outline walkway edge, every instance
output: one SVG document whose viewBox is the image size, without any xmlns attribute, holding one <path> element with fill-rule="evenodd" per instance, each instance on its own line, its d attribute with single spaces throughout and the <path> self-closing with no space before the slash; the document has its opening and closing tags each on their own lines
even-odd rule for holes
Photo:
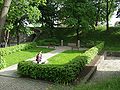
<svg viewBox="0 0 120 90">
<path fill-rule="evenodd" d="M 84 78 L 81 82 L 81 84 L 84 84 L 88 82 L 92 76 L 96 71 L 97 70 L 97 66 L 101 61 L 105 59 L 106 55 L 106 52 L 104 52 L 100 57 L 99 59 L 94 66 L 90 71 Z"/>
</svg>

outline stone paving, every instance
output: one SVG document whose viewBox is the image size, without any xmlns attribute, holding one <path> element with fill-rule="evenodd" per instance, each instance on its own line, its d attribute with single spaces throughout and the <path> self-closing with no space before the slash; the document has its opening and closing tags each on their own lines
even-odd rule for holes
<svg viewBox="0 0 120 90">
<path fill-rule="evenodd" d="M 100 61 L 100 62 L 97 67 L 97 71 L 96 72 L 90 81 L 92 82 L 95 81 L 105 80 L 105 79 L 119 76 L 120 74 L 120 57 L 108 57 L 104 60 Z"/>
<path fill-rule="evenodd" d="M 44 81 L 31 79 L 29 78 L 30 79 L 26 78 L 16 78 L 6 77 L 0 76 L 0 90 L 48 90 L 48 89 L 51 85 L 52 84 Z"/>
</svg>

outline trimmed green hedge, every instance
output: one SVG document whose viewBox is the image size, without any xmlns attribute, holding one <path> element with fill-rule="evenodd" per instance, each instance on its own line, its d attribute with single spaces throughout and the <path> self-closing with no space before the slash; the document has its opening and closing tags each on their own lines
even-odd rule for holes
<svg viewBox="0 0 120 90">
<path fill-rule="evenodd" d="M 18 72 L 21 76 L 30 77 L 36 79 L 41 79 L 50 81 L 60 83 L 69 83 L 74 81 L 77 77 L 80 71 L 83 70 L 83 69 L 87 63 L 91 61 L 90 59 L 93 59 L 97 53 L 101 51 L 104 45 L 104 43 L 101 43 L 97 45 L 98 46 L 93 47 L 87 51 L 81 56 L 79 56 L 70 61 L 69 63 L 60 65 L 48 64 L 37 64 L 31 61 L 24 61 L 19 63 L 18 66 Z"/>
<path fill-rule="evenodd" d="M 68 64 L 60 65 L 56 65 L 50 64 L 52 65 L 38 64 L 34 63 L 31 61 L 24 61 L 19 63 L 18 66 L 18 72 L 21 76 L 25 76 L 30 77 L 36 79 L 41 79 L 50 81 L 60 83 L 68 83 L 73 82 L 76 78 L 80 70 L 82 70 L 85 65 L 87 59 L 84 57 L 76 57 L 75 59 Z"/>
<path fill-rule="evenodd" d="M 83 55 L 88 57 L 87 63 L 91 62 L 92 59 L 101 51 L 102 51 L 102 50 L 104 47 L 104 43 L 105 42 L 101 43 L 91 48 L 84 53 L 85 54 Z"/>
<path fill-rule="evenodd" d="M 36 43 L 24 43 L 26 44 L 22 44 L 9 47 L 4 48 L 0 48 L 0 55 L 4 56 L 7 55 L 11 54 L 15 52 L 24 50 L 29 49 L 36 46 Z"/>
<path fill-rule="evenodd" d="M 4 48 L 0 48 L 0 69 L 4 68 L 6 66 L 5 61 L 3 58 L 3 56 L 8 55 L 14 53 L 18 51 L 20 51 L 32 48 L 36 46 L 36 43 L 25 43 L 27 44 L 22 44 L 14 46 Z"/>
</svg>

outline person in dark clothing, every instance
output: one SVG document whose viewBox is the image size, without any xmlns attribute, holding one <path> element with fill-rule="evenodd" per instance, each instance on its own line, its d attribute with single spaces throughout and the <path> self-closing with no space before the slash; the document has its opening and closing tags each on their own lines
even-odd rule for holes
<svg viewBox="0 0 120 90">
<path fill-rule="evenodd" d="M 38 53 L 36 57 L 36 60 L 39 65 L 40 60 L 41 62 L 42 56 L 42 51 Z"/>
</svg>

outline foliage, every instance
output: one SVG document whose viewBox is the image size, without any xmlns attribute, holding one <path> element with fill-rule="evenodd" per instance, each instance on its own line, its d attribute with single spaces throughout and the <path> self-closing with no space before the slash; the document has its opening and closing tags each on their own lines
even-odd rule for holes
<svg viewBox="0 0 120 90">
<path fill-rule="evenodd" d="M 93 59 L 93 58 L 101 49 L 102 47 L 103 49 L 103 44 L 105 43 L 101 43 L 99 44 L 95 47 L 94 47 L 91 49 L 85 52 L 86 53 L 81 56 L 78 56 L 72 59 L 69 63 L 60 65 L 50 64 L 37 64 L 29 61 L 27 62 L 28 61 L 20 62 L 18 65 L 18 72 L 21 76 L 25 76 L 30 77 L 36 79 L 42 79 L 54 82 L 61 83 L 70 83 L 74 81 L 79 73 L 85 66 L 85 64 L 89 61 L 91 60 L 89 59 Z M 93 56 L 89 54 L 92 53 L 93 55 Z M 97 48 L 98 46 L 98 50 Z"/>
<path fill-rule="evenodd" d="M 40 1 L 36 0 L 35 1 L 29 0 L 20 0 L 16 2 L 17 1 L 13 0 L 11 4 L 10 10 L 7 17 L 7 24 L 6 25 L 14 24 L 12 25 L 16 26 L 17 24 L 15 23 L 19 23 L 20 26 L 22 23 L 23 27 L 25 22 L 24 20 L 34 22 L 39 19 L 40 14 L 41 16 L 39 9 L 34 5 L 39 5 L 42 0 L 38 0 Z"/>
<path fill-rule="evenodd" d="M 3 60 L 3 56 L 0 55 L 0 69 L 4 68 L 5 66 L 6 68 L 6 64 L 4 58 Z"/>
<path fill-rule="evenodd" d="M 39 20 L 39 18 L 41 15 L 40 10 L 39 12 L 38 6 L 39 4 L 43 4 L 45 5 L 46 0 L 33 0 L 35 1 L 31 0 L 21 0 L 15 1 L 17 0 L 12 0 L 12 1 L 9 12 L 8 12 L 6 21 L 5 26 L 3 31 L 4 33 L 4 29 L 5 30 L 9 31 L 7 35 L 6 33 L 6 37 L 4 34 L 4 36 L 1 40 L 6 42 L 6 44 L 8 40 L 4 40 L 3 38 L 5 37 L 9 38 L 9 34 L 10 32 L 10 36 L 16 35 L 17 39 L 17 44 L 19 44 L 19 33 L 21 33 L 30 34 L 31 32 L 29 28 L 29 31 L 27 27 L 26 29 L 26 25 L 28 25 L 28 21 L 30 24 L 31 22 L 34 23 Z"/>
<path fill-rule="evenodd" d="M 27 44 L 22 44 L 14 46 L 4 48 L 0 48 L 0 55 L 4 56 L 7 55 L 14 53 L 18 51 L 26 50 L 32 48 L 36 46 L 36 43 L 25 43 Z"/>
<path fill-rule="evenodd" d="M 65 1 L 63 0 L 63 7 L 61 9 L 61 16 L 59 16 L 63 19 L 62 20 L 65 24 L 66 25 L 73 27 L 76 27 L 74 28 L 79 27 L 87 28 L 91 25 L 95 23 L 94 22 L 95 18 L 93 17 L 95 14 L 95 7 L 93 7 L 93 3 L 89 0 L 89 2 L 86 0 L 82 1 L 84 0 L 80 1 L 74 0 L 67 0 Z"/>
<path fill-rule="evenodd" d="M 58 13 L 59 9 L 58 11 L 59 6 L 58 8 L 59 5 L 57 1 L 55 0 L 46 0 L 46 5 L 39 5 L 39 10 L 41 11 L 42 17 L 41 16 L 40 21 L 42 24 L 43 29 L 48 33 L 49 33 L 49 37 L 53 37 L 54 35 L 54 26 L 58 25 L 56 23 L 56 22 L 58 19 Z"/>
<path fill-rule="evenodd" d="M 42 64 L 40 65 L 39 63 L 39 65 L 32 62 L 20 62 L 18 65 L 18 73 L 23 76 L 28 76 L 32 78 L 39 79 L 39 78 L 42 79 L 55 82 L 64 83 L 68 83 L 73 81 L 76 77 L 76 73 L 78 70 L 78 69 L 75 68 L 79 68 L 79 70 L 84 66 L 81 65 L 85 64 L 83 62 L 83 60 L 79 60 L 79 63 L 78 61 L 76 65 L 76 63 L 64 65 L 53 65 L 55 64 L 49 65 L 50 64 L 46 65 Z"/>
<path fill-rule="evenodd" d="M 0 0 L 0 13 L 2 8 L 3 2 L 3 0 Z"/>
<path fill-rule="evenodd" d="M 91 48 L 84 53 L 84 55 L 88 57 L 87 63 L 88 61 L 88 63 L 92 61 L 90 60 L 94 60 L 92 59 L 100 52 L 100 50 L 101 52 L 104 47 L 104 43 L 105 42 L 101 43 Z"/>
</svg>

